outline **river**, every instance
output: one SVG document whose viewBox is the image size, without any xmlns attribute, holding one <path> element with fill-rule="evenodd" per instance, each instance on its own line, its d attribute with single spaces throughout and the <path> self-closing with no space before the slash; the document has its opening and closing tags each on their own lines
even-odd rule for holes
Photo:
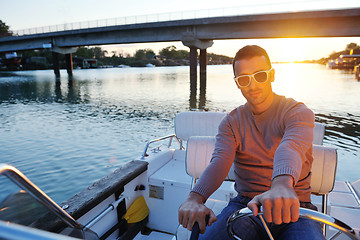
<svg viewBox="0 0 360 240">
<path fill-rule="evenodd" d="M 148 140 L 173 133 L 173 118 L 179 112 L 194 109 L 226 112 L 246 102 L 232 80 L 232 66 L 228 65 L 208 66 L 206 95 L 190 100 L 189 67 L 122 68 L 75 70 L 70 80 L 65 70 L 61 70 L 61 77 L 57 80 L 52 70 L 9 72 L 0 72 L 0 162 L 15 166 L 52 198 L 59 203 L 69 198 L 98 179 L 108 174 L 126 162 L 140 156 Z M 274 64 L 275 72 L 274 92 L 303 102 L 314 111 L 317 120 L 326 126 L 324 145 L 336 147 L 338 151 L 338 162 L 337 179 L 354 181 L 359 178 L 360 142 L 360 84 L 351 73 L 339 70 L 332 70 L 317 64 Z M 10 192 L 14 191 L 18 188 L 3 176 L 0 179 L 0 200 Z"/>
</svg>

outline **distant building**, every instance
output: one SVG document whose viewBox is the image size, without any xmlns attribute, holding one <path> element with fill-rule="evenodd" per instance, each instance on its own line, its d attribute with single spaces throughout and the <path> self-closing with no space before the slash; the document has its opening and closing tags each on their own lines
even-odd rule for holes
<svg viewBox="0 0 360 240">
<path fill-rule="evenodd" d="M 350 55 L 340 55 L 337 59 L 331 60 L 329 60 L 327 65 L 331 68 L 344 69 L 354 69 L 355 66 L 360 64 L 360 54 L 354 54 Z"/>
<path fill-rule="evenodd" d="M 86 69 L 91 68 L 97 68 L 97 60 L 95 59 L 87 59 L 80 57 L 73 57 L 73 67 L 76 68 Z"/>
<path fill-rule="evenodd" d="M 40 57 L 34 56 L 26 59 L 26 63 L 33 63 L 42 64 L 46 65 L 47 64 L 47 60 L 46 57 Z"/>
</svg>

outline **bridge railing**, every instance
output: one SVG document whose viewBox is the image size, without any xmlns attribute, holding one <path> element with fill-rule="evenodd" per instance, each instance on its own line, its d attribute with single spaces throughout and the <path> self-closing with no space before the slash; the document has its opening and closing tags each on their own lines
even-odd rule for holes
<svg viewBox="0 0 360 240">
<path fill-rule="evenodd" d="M 18 30 L 14 30 L 13 33 L 18 36 L 25 35 L 72 30 L 84 29 L 132 24 L 150 23 L 179 20 L 204 18 L 230 16 L 253 15 L 257 14 L 276 13 L 280 13 L 300 11 L 328 10 L 335 9 L 339 9 L 338 0 L 311 0 L 307 1 L 286 2 L 256 5 L 233 7 L 198 10 L 152 14 L 146 15 L 130 16 L 106 19 L 69 23 L 47 26 Z M 354 4 L 342 5 L 342 9 L 346 8 L 359 7 L 354 0 Z"/>
</svg>

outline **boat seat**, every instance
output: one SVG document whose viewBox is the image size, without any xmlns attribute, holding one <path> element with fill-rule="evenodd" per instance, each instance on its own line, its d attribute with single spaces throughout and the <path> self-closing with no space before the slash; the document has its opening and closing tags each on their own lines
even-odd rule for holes
<svg viewBox="0 0 360 240">
<path fill-rule="evenodd" d="M 227 115 L 223 112 L 203 112 L 187 111 L 176 114 L 174 122 L 176 136 L 182 141 L 186 141 L 192 136 L 215 136 L 218 132 L 218 127 L 223 118 Z M 325 132 L 325 126 L 320 123 L 315 123 L 313 144 L 322 145 Z"/>
<path fill-rule="evenodd" d="M 326 212 L 327 200 L 327 195 L 334 187 L 337 163 L 337 152 L 335 148 L 327 147 L 313 144 L 313 157 L 314 159 L 311 171 L 312 173 L 311 185 L 313 194 L 323 196 L 323 212 Z M 199 178 L 201 174 L 210 163 L 215 146 L 215 136 L 190 136 L 187 142 L 186 157 L 185 161 L 186 165 L 186 172 L 195 179 Z M 188 239 L 190 233 L 186 229 L 179 225 L 177 239 Z M 214 200 L 217 206 L 221 205 L 222 207 L 226 206 L 227 202 L 208 199 L 206 204 L 211 204 Z M 229 173 L 228 178 L 231 180 L 235 180 L 230 177 L 234 175 Z M 216 214 L 221 213 L 218 210 Z"/>
<path fill-rule="evenodd" d="M 189 111 L 185 112 L 182 112 L 176 115 L 174 121 L 175 133 L 178 138 L 183 141 L 187 141 L 191 136 L 216 136 L 218 129 L 219 124 L 226 115 L 226 113 L 220 112 L 200 112 Z"/>
</svg>

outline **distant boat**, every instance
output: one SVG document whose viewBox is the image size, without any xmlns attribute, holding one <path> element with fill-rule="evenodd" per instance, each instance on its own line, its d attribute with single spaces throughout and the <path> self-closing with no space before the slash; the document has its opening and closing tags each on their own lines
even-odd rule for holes
<svg viewBox="0 0 360 240">
<path fill-rule="evenodd" d="M 354 67 L 360 63 L 360 54 L 353 54 L 351 55 L 341 55 L 336 59 L 330 59 L 327 64 L 328 67 L 332 69 L 354 69 Z"/>
<path fill-rule="evenodd" d="M 11 65 L 15 65 L 16 66 L 20 65 L 21 61 L 21 57 L 17 55 L 16 51 L 11 53 L 7 53 L 5 54 L 5 58 L 1 60 L 3 64 L 7 66 Z"/>
<path fill-rule="evenodd" d="M 121 64 L 121 65 L 116 66 L 119 68 L 129 68 L 131 66 Z"/>
<path fill-rule="evenodd" d="M 332 60 L 328 60 L 327 67 L 333 69 L 337 67 L 337 65 L 336 61 L 331 59 Z"/>
<path fill-rule="evenodd" d="M 149 63 L 144 66 L 149 67 L 154 67 L 156 66 L 150 63 Z"/>
</svg>

